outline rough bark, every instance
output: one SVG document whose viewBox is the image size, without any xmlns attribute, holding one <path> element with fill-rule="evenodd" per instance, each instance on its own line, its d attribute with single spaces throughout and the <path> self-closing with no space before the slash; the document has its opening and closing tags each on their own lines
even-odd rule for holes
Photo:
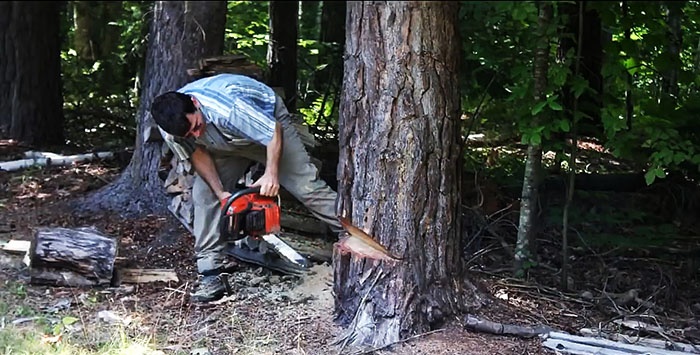
<svg viewBox="0 0 700 355">
<path fill-rule="evenodd" d="M 106 58 L 111 53 L 115 50 L 119 42 L 120 31 L 117 26 L 110 25 L 110 23 L 117 20 L 121 11 L 121 1 L 73 1 L 74 21 L 75 30 L 73 40 L 76 51 L 81 58 L 92 61 Z"/>
<path fill-rule="evenodd" d="M 538 211 L 539 188 L 542 170 L 542 145 L 530 143 L 528 147 L 521 198 L 519 225 L 515 250 L 514 267 L 514 275 L 522 276 L 529 262 L 532 258 L 531 243 L 534 238 Z M 540 8 L 539 23 L 539 41 L 534 60 L 534 102 L 539 102 L 545 99 L 544 95 L 547 84 L 547 76 L 549 56 L 549 41 L 546 35 L 546 30 L 552 15 L 552 9 L 551 4 L 543 3 Z M 538 121 L 536 117 L 533 123 L 537 124 Z"/>
<path fill-rule="evenodd" d="M 9 110 L 4 112 L 10 112 L 9 137 L 31 146 L 43 146 L 60 145 L 64 144 L 63 125 L 64 121 L 60 58 L 60 33 L 59 18 L 62 2 L 35 2 L 13 1 L 11 5 L 2 5 L 11 8 L 10 19 L 4 42 L 13 51 L 7 51 L 3 48 L 5 60 L 11 64 L 2 77 L 11 78 L 10 85 Z"/>
<path fill-rule="evenodd" d="M 226 1 L 188 1 L 182 2 L 156 1 L 153 7 L 153 17 L 146 57 L 145 78 L 137 114 L 137 136 L 131 162 L 117 180 L 101 189 L 76 206 L 76 210 L 89 212 L 100 211 L 116 211 L 125 216 L 138 216 L 153 213 L 166 213 L 168 204 L 167 197 L 158 173 L 162 155 L 162 139 L 154 125 L 149 110 L 153 98 L 161 93 L 177 89 L 192 79 L 187 76 L 187 69 L 195 67 L 198 60 L 205 56 L 220 55 L 223 49 L 223 40 L 226 10 Z"/>
<path fill-rule="evenodd" d="M 118 241 L 114 238 L 103 234 L 93 228 L 79 228 L 75 229 L 63 228 L 43 228 L 38 230 L 30 248 L 30 272 L 31 282 L 35 284 L 45 284 L 55 286 L 104 286 L 110 284 L 113 276 L 114 265 L 118 250 Z"/>
<path fill-rule="evenodd" d="M 5 138 L 9 136 L 9 130 L 12 120 L 12 105 L 11 101 L 12 93 L 12 80 L 14 79 L 15 65 L 14 53 L 15 53 L 13 37 L 11 36 L 10 27 L 12 16 L 13 1 L 2 1 L 0 4 L 0 137 Z"/>
<path fill-rule="evenodd" d="M 299 1 L 270 1 L 269 6 L 270 28 L 270 42 L 268 46 L 267 60 L 269 69 L 269 73 L 268 84 L 273 87 L 281 87 L 284 92 L 284 101 L 289 111 L 296 112 L 297 86 L 297 48 L 298 26 L 298 15 Z"/>
<path fill-rule="evenodd" d="M 345 74 L 340 121 L 339 200 L 337 214 L 347 217 L 356 226 L 365 230 L 402 261 L 371 260 L 336 248 L 334 252 L 335 310 L 338 322 L 349 327 L 343 343 L 358 346 L 381 346 L 430 329 L 462 309 L 474 294 L 464 292 L 472 285 L 463 278 L 460 259 L 461 241 L 459 219 L 459 145 L 458 141 L 460 100 L 458 82 L 458 44 L 456 26 L 458 3 L 454 2 L 352 2 L 348 4 Z"/>
<path fill-rule="evenodd" d="M 683 40 L 683 36 L 681 24 L 683 16 L 683 8 L 686 1 L 663 1 L 667 10 L 666 21 L 668 43 L 666 47 L 670 58 L 669 68 L 663 74 L 662 91 L 670 95 L 676 100 L 679 93 L 678 77 L 681 67 L 681 62 L 680 53 L 682 49 Z"/>
</svg>

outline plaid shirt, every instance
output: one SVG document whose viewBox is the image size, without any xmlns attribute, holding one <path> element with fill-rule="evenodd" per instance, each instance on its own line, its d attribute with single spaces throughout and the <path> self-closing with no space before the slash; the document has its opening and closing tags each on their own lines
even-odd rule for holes
<svg viewBox="0 0 700 355">
<path fill-rule="evenodd" d="M 273 90 L 264 84 L 247 76 L 231 74 L 220 74 L 191 82 L 176 91 L 193 96 L 199 101 L 206 125 L 206 131 L 197 139 L 175 137 L 160 129 L 165 141 L 171 149 L 179 158 L 184 160 L 189 158 L 194 150 L 196 144 L 215 150 L 229 150 L 232 145 L 245 144 L 256 142 L 265 146 L 271 141 L 276 123 L 274 117 L 276 96 Z"/>
</svg>

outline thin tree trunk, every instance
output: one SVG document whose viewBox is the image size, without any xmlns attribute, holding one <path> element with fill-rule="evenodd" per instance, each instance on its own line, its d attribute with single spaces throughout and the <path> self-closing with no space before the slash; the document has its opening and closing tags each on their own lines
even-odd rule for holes
<svg viewBox="0 0 700 355">
<path fill-rule="evenodd" d="M 64 121 L 60 58 L 60 16 L 61 2 L 35 2 L 13 1 L 9 29 L 5 36 L 11 36 L 7 41 L 14 48 L 14 53 L 5 52 L 4 56 L 14 55 L 14 65 L 11 73 L 4 75 L 12 77 L 10 103 L 11 121 L 9 127 L 9 137 L 32 146 L 64 145 L 63 125 Z"/>
<path fill-rule="evenodd" d="M 336 248 L 334 255 L 335 291 L 335 308 L 338 321 L 349 328 L 341 340 L 343 345 L 368 346 L 385 345 L 437 326 L 474 300 L 478 294 L 464 278 L 461 261 L 459 172 L 460 162 L 459 150 L 460 100 L 458 81 L 459 42 L 457 28 L 458 2 L 353 2 L 349 3 L 345 74 L 340 121 L 339 195 L 338 214 L 352 220 L 353 224 L 366 231 L 403 261 L 371 260 Z"/>
<path fill-rule="evenodd" d="M 537 206 L 539 198 L 539 187 L 541 179 L 542 165 L 542 149 L 540 144 L 528 144 L 521 200 L 519 226 L 515 250 L 514 271 L 515 276 L 522 277 L 533 258 L 531 244 L 537 227 L 536 223 L 539 211 Z M 543 3 L 540 8 L 538 28 L 539 40 L 534 60 L 534 102 L 544 101 L 547 82 L 547 78 L 549 55 L 549 41 L 546 35 L 546 30 L 552 15 L 552 4 Z M 535 125 L 540 120 L 535 119 Z"/>
<path fill-rule="evenodd" d="M 98 191 L 75 207 L 82 211 L 116 211 L 125 216 L 136 216 L 154 213 L 167 213 L 168 202 L 162 180 L 158 177 L 157 170 L 161 163 L 161 138 L 154 126 L 149 110 L 150 105 L 154 97 L 167 91 L 176 90 L 192 79 L 188 77 L 186 70 L 195 67 L 198 60 L 206 56 L 220 55 L 223 50 L 223 40 L 226 10 L 226 1 L 192 1 L 180 2 L 158 1 L 154 3 L 152 25 L 149 36 L 150 40 L 146 56 L 145 78 L 137 116 L 137 137 L 131 162 L 117 180 Z"/>
<path fill-rule="evenodd" d="M 666 45 L 671 60 L 669 64 L 670 68 L 664 72 L 662 91 L 672 96 L 676 101 L 679 93 L 678 78 L 681 65 L 680 53 L 682 49 L 683 36 L 681 24 L 683 13 L 683 8 L 686 1 L 665 1 L 664 4 L 667 9 L 667 14 L 666 19 L 668 44 Z"/>
<path fill-rule="evenodd" d="M 270 42 L 268 48 L 267 60 L 270 71 L 268 81 L 269 86 L 280 87 L 284 90 L 284 101 L 289 111 L 296 112 L 297 86 L 297 49 L 298 27 L 298 11 L 299 5 L 298 1 L 269 1 L 270 29 Z"/>
<path fill-rule="evenodd" d="M 320 17 L 321 1 L 301 1 L 301 13 L 299 21 L 299 38 L 312 39 L 318 38 L 320 21 Z"/>
<path fill-rule="evenodd" d="M 0 82 L 0 138 L 8 138 L 9 132 L 12 120 L 12 104 L 11 100 L 12 94 L 12 82 L 14 78 L 15 69 L 14 42 L 10 29 L 12 17 L 14 1 L 2 1 L 0 4 L 0 48 L 2 48 L 2 52 L 0 52 Z"/>
</svg>

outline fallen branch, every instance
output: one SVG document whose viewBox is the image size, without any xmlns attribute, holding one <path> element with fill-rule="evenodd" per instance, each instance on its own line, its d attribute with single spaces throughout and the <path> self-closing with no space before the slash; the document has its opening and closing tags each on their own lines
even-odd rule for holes
<svg viewBox="0 0 700 355">
<path fill-rule="evenodd" d="M 470 330 L 482 332 L 499 335 L 512 335 L 527 338 L 531 338 L 542 334 L 546 334 L 552 330 L 550 327 L 543 325 L 538 325 L 533 327 L 498 323 L 493 321 L 480 319 L 472 315 L 466 315 L 464 327 Z"/>
<path fill-rule="evenodd" d="M 82 154 L 65 156 L 57 154 L 45 152 L 28 152 L 24 154 L 29 158 L 0 163 L 0 170 L 9 171 L 13 171 L 35 166 L 50 166 L 69 165 L 78 162 L 89 161 L 96 159 L 108 159 L 113 158 L 114 154 L 111 152 L 102 152 Z"/>
</svg>

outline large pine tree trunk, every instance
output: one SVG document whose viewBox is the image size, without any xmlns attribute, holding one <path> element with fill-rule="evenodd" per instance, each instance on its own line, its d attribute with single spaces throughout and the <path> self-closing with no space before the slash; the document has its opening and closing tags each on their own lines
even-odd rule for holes
<svg viewBox="0 0 700 355">
<path fill-rule="evenodd" d="M 459 41 L 456 26 L 458 2 L 353 2 L 348 4 L 346 60 L 340 123 L 339 213 L 367 232 L 403 260 L 398 262 L 371 260 L 336 249 L 334 257 L 335 282 L 334 286 L 337 320 L 349 328 L 346 339 L 349 344 L 378 346 L 390 343 L 438 325 L 464 306 L 466 301 L 464 288 L 471 285 L 464 279 L 461 261 L 459 174 L 460 161 L 458 140 L 460 100 L 458 82 Z"/>
<path fill-rule="evenodd" d="M 11 115 L 9 127 L 9 137 L 32 146 L 64 145 L 63 125 L 64 121 L 60 58 L 60 18 L 61 2 L 39 1 L 35 2 L 13 1 L 11 5 L 4 5 L 5 8 L 11 6 L 10 21 L 4 40 L 15 51 L 11 52 L 3 48 L 3 56 L 15 58 L 7 58 L 8 64 L 14 60 L 13 65 L 2 76 L 12 78 L 10 86 L 10 98 L 11 106 L 8 111 Z"/>
<path fill-rule="evenodd" d="M 297 48 L 298 26 L 298 13 L 299 1 L 270 1 L 269 6 L 270 28 L 270 42 L 268 48 L 267 60 L 269 68 L 269 76 L 267 82 L 271 87 L 281 87 L 284 91 L 284 101 L 287 107 L 290 112 L 295 112 L 296 108 L 297 90 Z"/>
<path fill-rule="evenodd" d="M 137 118 L 137 138 L 131 162 L 117 180 L 98 191 L 83 202 L 81 210 L 92 211 L 118 211 L 125 216 L 142 215 L 152 213 L 166 213 L 169 202 L 158 173 L 162 155 L 162 139 L 151 118 L 149 108 L 154 97 L 167 91 L 175 90 L 191 80 L 187 75 L 187 69 L 195 67 L 198 60 L 205 56 L 220 55 L 223 49 L 223 40 L 226 10 L 226 1 L 158 1 L 154 3 L 152 26 L 150 31 L 144 78 Z"/>
</svg>

